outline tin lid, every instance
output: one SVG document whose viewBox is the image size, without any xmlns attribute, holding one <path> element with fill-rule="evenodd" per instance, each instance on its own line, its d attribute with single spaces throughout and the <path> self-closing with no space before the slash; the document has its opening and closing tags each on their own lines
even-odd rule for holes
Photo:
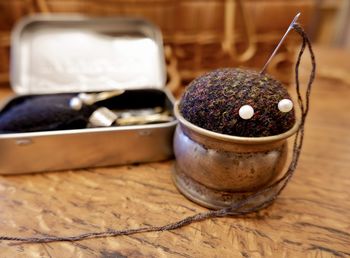
<svg viewBox="0 0 350 258">
<path fill-rule="evenodd" d="M 166 79 L 165 66 L 161 33 L 155 26 L 144 20 L 128 18 L 91 18 L 79 16 L 48 16 L 38 15 L 28 17 L 21 20 L 14 29 L 12 33 L 11 64 L 11 84 L 14 91 L 18 94 L 34 94 L 99 91 L 118 89 L 164 88 Z"/>
</svg>

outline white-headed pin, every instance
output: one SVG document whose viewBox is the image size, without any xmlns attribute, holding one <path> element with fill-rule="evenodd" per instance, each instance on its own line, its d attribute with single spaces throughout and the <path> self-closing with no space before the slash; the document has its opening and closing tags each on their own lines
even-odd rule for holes
<svg viewBox="0 0 350 258">
<path fill-rule="evenodd" d="M 289 99 L 281 99 L 283 100 L 279 101 L 278 105 L 278 109 L 282 112 L 286 113 L 292 110 L 293 108 L 293 102 Z"/>
<path fill-rule="evenodd" d="M 254 114 L 254 110 L 252 106 L 248 105 L 243 105 L 239 110 L 239 116 L 243 119 L 248 120 L 246 119 L 250 119 L 252 118 Z"/>
</svg>

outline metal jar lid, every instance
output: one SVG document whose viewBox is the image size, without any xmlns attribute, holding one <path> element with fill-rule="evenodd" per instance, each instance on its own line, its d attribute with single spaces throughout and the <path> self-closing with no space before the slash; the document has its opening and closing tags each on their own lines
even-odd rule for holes
<svg viewBox="0 0 350 258">
<path fill-rule="evenodd" d="M 166 77 L 162 38 L 159 30 L 152 24 L 144 20 L 129 18 L 91 18 L 80 16 L 44 15 L 37 15 L 23 18 L 13 30 L 12 37 L 11 62 L 11 83 L 14 91 L 18 94 L 40 94 L 70 92 L 102 91 L 120 89 L 161 88 L 165 86 Z"/>
</svg>

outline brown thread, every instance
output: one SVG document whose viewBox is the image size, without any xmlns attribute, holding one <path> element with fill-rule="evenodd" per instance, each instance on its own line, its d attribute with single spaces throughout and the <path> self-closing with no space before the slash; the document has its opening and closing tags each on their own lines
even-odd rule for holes
<svg viewBox="0 0 350 258">
<path fill-rule="evenodd" d="M 73 236 L 62 237 L 58 236 L 28 237 L 22 237 L 0 236 L 0 240 L 12 241 L 30 243 L 44 243 L 62 241 L 79 241 L 84 239 L 108 237 L 114 237 L 124 235 L 129 235 L 139 233 L 172 230 L 197 222 L 207 219 L 228 216 L 241 215 L 259 210 L 260 209 L 266 207 L 272 203 L 286 186 L 293 174 L 296 168 L 302 147 L 304 135 L 304 128 L 307 115 L 309 110 L 310 96 L 312 86 L 315 76 L 316 65 L 315 58 L 310 41 L 302 27 L 298 24 L 294 24 L 293 28 L 303 39 L 301 48 L 299 52 L 295 68 L 296 89 L 298 98 L 298 103 L 301 110 L 301 121 L 299 129 L 296 134 L 293 145 L 293 154 L 291 162 L 284 176 L 273 184 L 266 188 L 229 207 L 214 211 L 210 211 L 196 214 L 185 218 L 176 222 L 161 226 L 139 227 L 141 228 L 118 230 L 111 230 L 99 232 L 91 232 Z M 299 72 L 300 61 L 306 47 L 307 46 L 311 56 L 312 68 L 306 91 L 305 104 L 300 91 Z M 257 206 L 251 206 L 252 203 L 258 198 L 265 194 L 273 194 L 265 201 Z"/>
</svg>

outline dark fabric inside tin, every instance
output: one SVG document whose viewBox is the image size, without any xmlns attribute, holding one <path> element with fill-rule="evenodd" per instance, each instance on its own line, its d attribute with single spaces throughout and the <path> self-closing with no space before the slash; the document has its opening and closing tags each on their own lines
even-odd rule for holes
<svg viewBox="0 0 350 258">
<path fill-rule="evenodd" d="M 91 106 L 84 105 L 82 109 L 78 111 L 71 109 L 69 105 L 69 100 L 78 94 L 58 94 L 36 95 L 21 96 L 14 99 L 5 106 L 0 113 L 0 133 L 16 133 L 59 130 L 82 129 L 87 127 L 88 121 L 91 114 L 99 107 L 106 107 L 112 110 L 119 110 L 161 107 L 171 112 L 172 104 L 163 91 L 157 90 L 146 89 L 144 90 L 129 90 L 120 95 L 97 103 Z"/>
</svg>

